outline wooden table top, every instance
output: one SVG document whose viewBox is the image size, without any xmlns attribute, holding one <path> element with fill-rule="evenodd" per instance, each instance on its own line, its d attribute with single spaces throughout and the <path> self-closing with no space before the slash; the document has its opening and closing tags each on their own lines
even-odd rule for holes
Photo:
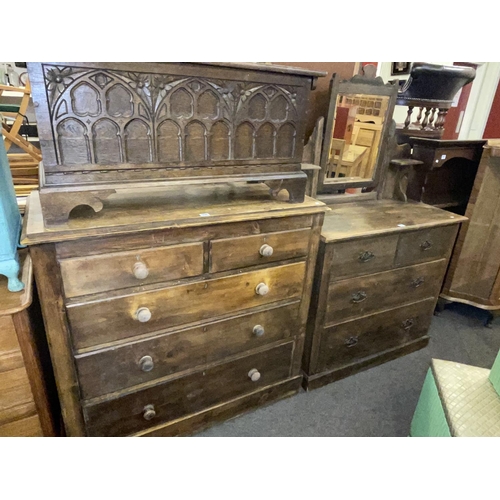
<svg viewBox="0 0 500 500">
<path fill-rule="evenodd" d="M 26 308 L 31 304 L 32 298 L 32 279 L 33 275 L 32 266 L 32 262 L 27 249 L 23 249 L 19 251 L 19 255 L 21 267 L 21 274 L 20 278 L 26 287 L 21 291 L 17 292 L 10 292 L 7 287 L 8 279 L 4 276 L 0 274 L 0 316 L 12 315 Z"/>
<path fill-rule="evenodd" d="M 283 189 L 275 199 L 269 194 L 269 188 L 261 184 L 235 184 L 195 185 L 180 188 L 176 186 L 158 189 L 146 189 L 128 192 L 124 190 L 112 195 L 104 201 L 104 208 L 97 214 L 89 207 L 78 207 L 74 209 L 67 223 L 48 227 L 44 225 L 38 191 L 33 191 L 28 198 L 21 239 L 23 244 L 29 245 L 111 234 L 121 234 L 143 230 L 199 226 L 209 224 L 244 221 L 287 216 L 320 213 L 329 209 L 325 204 L 317 200 L 307 197 L 303 203 L 288 203 L 288 194 Z"/>
<path fill-rule="evenodd" d="M 447 225 L 467 221 L 465 217 L 425 204 L 414 202 L 402 202 L 386 200 L 378 200 L 330 205 L 331 210 L 326 213 L 321 236 L 322 240 L 326 242 L 359 238 L 394 232 L 407 231 L 440 225 Z"/>
</svg>

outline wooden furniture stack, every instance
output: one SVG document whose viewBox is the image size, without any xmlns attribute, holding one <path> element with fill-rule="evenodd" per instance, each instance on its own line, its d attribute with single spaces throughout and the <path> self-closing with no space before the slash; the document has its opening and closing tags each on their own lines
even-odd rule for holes
<svg viewBox="0 0 500 500">
<path fill-rule="evenodd" d="M 22 279 L 25 284 L 24 290 L 14 293 L 7 290 L 7 279 L 0 275 L 0 436 L 54 436 L 59 434 L 59 425 L 57 419 L 57 400 L 54 401 L 55 392 L 47 349 L 44 339 L 43 323 L 36 298 L 33 300 L 34 291 L 32 262 L 27 250 L 21 251 Z"/>
<path fill-rule="evenodd" d="M 30 246 L 67 435 L 74 436 L 163 436 L 188 434 L 263 404 L 296 393 L 302 384 L 301 363 L 314 267 L 325 205 L 304 195 L 306 175 L 300 171 L 303 148 L 303 130 L 308 94 L 318 73 L 264 65 L 152 64 L 42 64 L 31 68 L 34 94 L 41 99 L 37 111 L 45 165 L 45 187 L 29 196 L 22 242 Z M 80 204 L 92 206 L 99 214 L 85 207 L 72 208 Z"/>
</svg>

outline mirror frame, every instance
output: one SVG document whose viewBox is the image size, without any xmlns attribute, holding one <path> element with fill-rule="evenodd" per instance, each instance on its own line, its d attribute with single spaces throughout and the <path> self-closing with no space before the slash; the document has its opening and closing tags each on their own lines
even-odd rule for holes
<svg viewBox="0 0 500 500">
<path fill-rule="evenodd" d="M 330 82 L 328 115 L 326 123 L 320 163 L 321 169 L 318 184 L 318 193 L 327 194 L 350 188 L 370 188 L 377 189 L 381 183 L 386 165 L 384 165 L 386 148 L 395 105 L 398 92 L 398 85 L 394 82 L 385 84 L 381 77 L 374 78 L 362 75 L 355 75 L 349 80 L 341 81 L 337 74 L 333 74 Z M 325 181 L 325 169 L 328 158 L 330 146 L 330 139 L 332 134 L 338 94 L 364 94 L 376 96 L 385 96 L 389 97 L 386 115 L 382 130 L 378 155 L 374 167 L 374 173 L 371 179 L 345 181 L 340 178 L 332 179 L 331 182 Z"/>
</svg>

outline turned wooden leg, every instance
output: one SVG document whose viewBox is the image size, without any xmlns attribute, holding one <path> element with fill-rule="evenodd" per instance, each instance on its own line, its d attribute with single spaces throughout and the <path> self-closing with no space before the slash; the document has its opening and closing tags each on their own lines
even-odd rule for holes
<svg viewBox="0 0 500 500">
<path fill-rule="evenodd" d="M 65 192 L 48 192 L 40 191 L 40 201 L 44 220 L 47 225 L 53 225 L 62 224 L 68 221 L 71 210 L 78 206 L 90 206 L 96 212 L 102 211 L 103 205 L 103 200 L 117 191 L 108 189 L 100 191 L 99 190 L 91 191 Z"/>
</svg>

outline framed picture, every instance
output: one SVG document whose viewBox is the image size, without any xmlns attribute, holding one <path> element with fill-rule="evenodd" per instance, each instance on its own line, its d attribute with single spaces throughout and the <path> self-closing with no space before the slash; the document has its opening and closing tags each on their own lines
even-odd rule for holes
<svg viewBox="0 0 500 500">
<path fill-rule="evenodd" d="M 392 65 L 391 71 L 391 75 L 405 75 L 410 73 L 411 67 L 411 62 L 393 62 Z"/>
</svg>

